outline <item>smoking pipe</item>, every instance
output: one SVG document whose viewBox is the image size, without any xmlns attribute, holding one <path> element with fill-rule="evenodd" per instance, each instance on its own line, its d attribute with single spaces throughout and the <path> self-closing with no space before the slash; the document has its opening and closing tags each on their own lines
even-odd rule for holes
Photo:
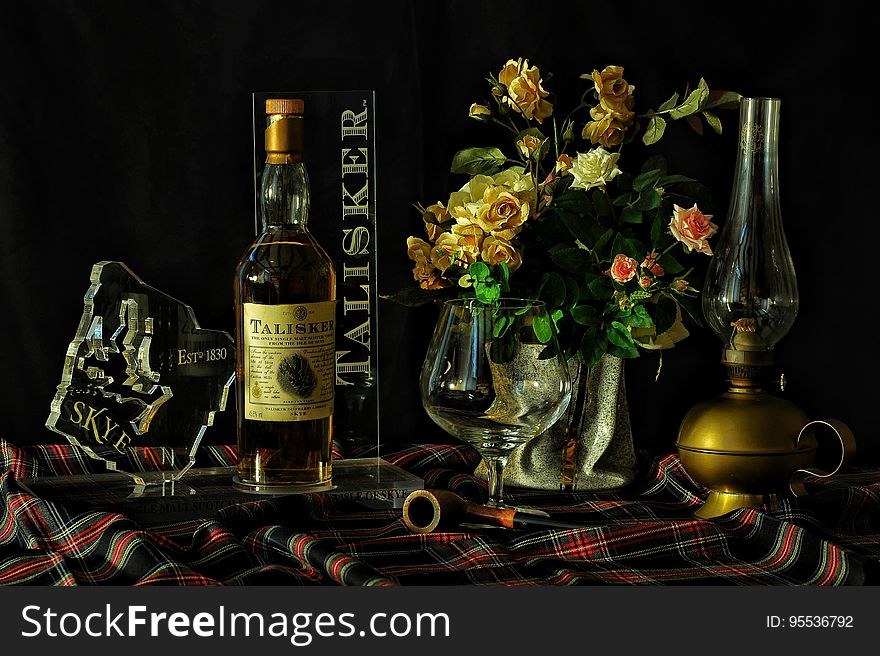
<svg viewBox="0 0 880 656">
<path fill-rule="evenodd" d="M 420 489 L 412 492 L 405 500 L 402 512 L 404 524 L 414 533 L 431 533 L 439 527 L 452 527 L 464 522 L 479 523 L 511 529 L 544 528 L 585 528 L 584 524 L 576 524 L 553 519 L 548 516 L 511 508 L 496 508 L 473 503 L 466 501 L 451 491 L 436 489 Z"/>
</svg>

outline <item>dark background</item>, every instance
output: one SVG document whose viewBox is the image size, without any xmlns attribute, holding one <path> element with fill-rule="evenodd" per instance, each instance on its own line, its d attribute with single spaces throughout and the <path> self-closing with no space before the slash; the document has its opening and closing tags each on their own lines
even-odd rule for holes
<svg viewBox="0 0 880 656">
<path fill-rule="evenodd" d="M 465 181 L 448 173 L 452 153 L 463 146 L 495 144 L 503 136 L 466 118 L 469 103 L 486 100 L 485 76 L 520 55 L 539 67 L 566 107 L 576 100 L 578 75 L 611 64 L 623 65 L 642 106 L 655 106 L 703 76 L 712 88 L 783 98 L 780 153 L 782 214 L 800 284 L 801 314 L 776 353 L 791 383 L 786 394 L 814 418 L 838 417 L 851 425 L 860 443 L 859 463 L 880 461 L 872 417 L 877 230 L 874 152 L 877 91 L 866 51 L 875 39 L 858 3 L 702 3 L 514 2 L 69 2 L 41 0 L 4 8 L 0 26 L 0 436 L 20 444 L 60 439 L 43 427 L 68 345 L 78 321 L 92 263 L 105 259 L 122 260 L 150 284 L 193 305 L 202 327 L 232 331 L 231 275 L 253 232 L 251 92 L 269 90 L 376 89 L 380 293 L 390 293 L 412 282 L 404 239 L 421 233 L 421 220 L 411 204 L 442 201 Z M 627 364 L 627 384 L 637 446 L 672 451 L 679 422 L 692 404 L 722 390 L 716 337 L 697 332 L 665 356 L 661 381 L 653 382 L 657 361 L 651 356 Z M 379 308 L 379 367 L 381 422 L 384 442 L 447 441 L 420 410 L 416 376 L 435 317 L 433 308 L 407 309 L 382 301 Z M 716 220 L 723 221 L 735 163 L 736 114 L 725 112 L 726 135 L 695 135 L 682 124 L 671 125 L 660 145 L 675 171 L 699 178 L 714 190 Z M 205 440 L 234 442 L 230 411 Z"/>
</svg>

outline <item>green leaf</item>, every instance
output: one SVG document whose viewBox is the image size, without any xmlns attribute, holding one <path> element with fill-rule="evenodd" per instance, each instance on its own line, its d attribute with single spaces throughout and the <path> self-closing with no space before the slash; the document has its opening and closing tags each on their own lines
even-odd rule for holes
<svg viewBox="0 0 880 656">
<path fill-rule="evenodd" d="M 640 173 L 646 173 L 653 170 L 659 171 L 660 175 L 663 176 L 667 174 L 667 165 L 666 158 L 661 154 L 655 154 L 647 159 L 643 164 Z"/>
<path fill-rule="evenodd" d="M 463 275 L 467 275 L 468 270 L 458 264 L 451 264 L 443 273 L 443 278 L 455 281 Z"/>
<path fill-rule="evenodd" d="M 642 212 L 635 207 L 626 207 L 621 214 L 621 220 L 626 223 L 641 223 L 643 218 Z"/>
<path fill-rule="evenodd" d="M 702 112 L 706 121 L 715 132 L 720 135 L 722 134 L 722 125 L 719 117 L 710 111 L 705 110 Z"/>
<path fill-rule="evenodd" d="M 651 145 L 659 141 L 662 137 L 665 131 L 666 121 L 660 116 L 655 115 L 650 119 L 643 135 L 642 140 L 645 145 Z"/>
<path fill-rule="evenodd" d="M 559 353 L 559 347 L 556 342 L 552 342 L 547 345 L 541 351 L 538 355 L 538 360 L 543 361 L 551 359 L 556 357 Z"/>
<path fill-rule="evenodd" d="M 658 261 L 659 263 L 668 274 L 675 275 L 685 270 L 683 266 L 678 261 L 678 260 L 668 253 L 666 253 L 661 255 Z"/>
<path fill-rule="evenodd" d="M 597 364 L 607 349 L 608 343 L 605 332 L 598 328 L 589 328 L 583 334 L 578 352 L 580 360 L 591 366 Z"/>
<path fill-rule="evenodd" d="M 574 274 L 578 274 L 582 273 L 591 267 L 593 260 L 588 251 L 575 247 L 562 247 L 552 249 L 549 253 L 552 261 L 563 270 Z"/>
<path fill-rule="evenodd" d="M 656 250 L 659 245 L 662 238 L 665 233 L 664 229 L 667 224 L 666 219 L 658 214 L 655 217 L 652 224 L 650 237 L 653 249 Z"/>
<path fill-rule="evenodd" d="M 613 284 L 610 278 L 606 276 L 590 272 L 585 275 L 585 286 L 584 290 L 588 298 L 592 298 L 597 300 L 604 301 L 610 299 L 614 291 Z"/>
<path fill-rule="evenodd" d="M 736 109 L 741 102 L 742 96 L 736 92 L 716 90 L 717 91 L 711 91 L 703 105 L 703 109 Z"/>
<path fill-rule="evenodd" d="M 469 270 L 470 275 L 477 281 L 484 282 L 487 280 L 491 280 L 491 273 L 488 265 L 482 262 L 475 262 L 470 265 Z"/>
<path fill-rule="evenodd" d="M 502 337 L 513 323 L 513 318 L 507 315 L 501 314 L 496 319 L 493 324 L 493 335 L 496 339 Z"/>
<path fill-rule="evenodd" d="M 696 182 L 696 180 L 683 175 L 668 175 L 670 176 L 661 177 L 658 181 L 657 186 L 663 187 L 677 183 L 681 183 Z"/>
<path fill-rule="evenodd" d="M 475 296 L 481 303 L 489 305 L 497 301 L 500 297 L 500 287 L 496 284 L 484 284 L 476 283 L 474 287 Z"/>
<path fill-rule="evenodd" d="M 625 354 L 620 357 L 638 357 L 638 352 L 631 334 L 627 327 L 623 324 L 617 321 L 613 321 L 607 331 L 607 335 L 608 341 L 619 349 Z"/>
<path fill-rule="evenodd" d="M 703 136 L 703 128 L 702 123 L 696 115 L 689 115 L 684 118 L 688 124 L 698 135 Z"/>
<path fill-rule="evenodd" d="M 703 327 L 703 323 L 700 310 L 695 307 L 692 299 L 683 296 L 679 301 L 679 305 L 682 309 L 683 317 L 687 319 L 696 326 Z"/>
<path fill-rule="evenodd" d="M 622 234 L 618 234 L 614 241 L 612 248 L 612 254 L 615 255 L 621 253 L 638 260 L 640 260 L 644 257 L 646 250 L 642 244 L 637 240 L 624 237 Z"/>
<path fill-rule="evenodd" d="M 605 193 L 597 189 L 593 191 L 592 198 L 592 202 L 596 212 L 600 217 L 610 215 L 610 207 Z"/>
<path fill-rule="evenodd" d="M 501 292 L 508 292 L 510 289 L 509 281 L 510 275 L 509 267 L 506 262 L 500 262 L 495 268 L 497 272 L 497 278 L 501 287 Z"/>
<path fill-rule="evenodd" d="M 601 324 L 601 315 L 597 309 L 590 305 L 580 305 L 572 308 L 571 313 L 572 319 L 578 324 L 586 326 L 593 326 Z"/>
<path fill-rule="evenodd" d="M 632 199 L 632 194 L 628 192 L 622 194 L 615 198 L 612 204 L 618 207 L 629 205 Z"/>
<path fill-rule="evenodd" d="M 593 249 L 593 245 L 596 240 L 602 233 L 602 228 L 594 218 L 590 215 L 581 215 L 557 211 L 556 215 L 572 236 L 588 248 Z"/>
<path fill-rule="evenodd" d="M 660 177 L 660 172 L 659 168 L 654 170 L 646 171 L 637 176 L 633 181 L 633 188 L 635 191 L 642 192 L 647 189 L 654 187 Z"/>
<path fill-rule="evenodd" d="M 542 287 L 538 298 L 546 303 L 551 307 L 559 307 L 563 305 L 566 295 L 566 285 L 562 276 L 555 272 L 548 272 L 547 278 Z"/>
<path fill-rule="evenodd" d="M 564 192 L 554 197 L 552 202 L 551 207 L 573 213 L 579 215 L 593 214 L 593 207 L 588 196 L 583 190 L 577 189 L 569 189 Z"/>
<path fill-rule="evenodd" d="M 675 93 L 657 109 L 661 112 L 668 110 L 675 106 L 678 102 L 679 98 L 679 94 L 677 92 Z"/>
<path fill-rule="evenodd" d="M 704 80 L 700 79 L 700 86 L 689 94 L 686 100 L 680 105 L 670 110 L 669 115 L 672 119 L 679 119 L 692 114 L 700 110 L 703 103 L 709 95 L 709 91 L 705 84 Z"/>
<path fill-rule="evenodd" d="M 661 196 L 655 189 L 651 188 L 643 192 L 636 207 L 643 211 L 648 211 L 660 207 L 661 203 Z"/>
<path fill-rule="evenodd" d="M 637 328 L 649 328 L 654 326 L 654 322 L 644 305 L 635 305 L 629 315 L 621 318 L 621 322 L 629 326 Z"/>
<path fill-rule="evenodd" d="M 489 353 L 491 360 L 496 363 L 504 363 L 512 361 L 515 354 L 515 341 L 509 338 L 505 339 L 498 339 L 492 340 Z"/>
<path fill-rule="evenodd" d="M 417 286 L 405 288 L 391 295 L 385 295 L 380 298 L 394 302 L 407 307 L 418 307 L 426 304 L 448 295 L 441 293 L 441 290 L 425 290 Z"/>
<path fill-rule="evenodd" d="M 609 343 L 607 352 L 610 355 L 624 359 L 631 359 L 639 357 L 639 353 L 636 347 L 625 349 Z"/>
<path fill-rule="evenodd" d="M 496 147 L 481 148 L 476 146 L 458 151 L 454 156 L 450 172 L 471 175 L 485 174 L 490 175 L 499 170 L 506 160 L 504 154 Z"/>
<path fill-rule="evenodd" d="M 564 279 L 566 290 L 565 299 L 562 306 L 566 308 L 571 308 L 575 306 L 579 298 L 580 292 L 577 281 L 570 277 L 565 277 Z"/>
<path fill-rule="evenodd" d="M 535 335 L 539 342 L 546 344 L 551 341 L 553 334 L 550 318 L 545 315 L 535 315 L 532 320 L 532 325 Z"/>
<path fill-rule="evenodd" d="M 656 319 L 656 329 L 658 335 L 663 333 L 669 329 L 675 322 L 677 315 L 677 305 L 674 300 L 667 296 L 662 296 L 657 304 Z"/>
<path fill-rule="evenodd" d="M 600 257 L 604 257 L 603 249 L 606 245 L 611 239 L 614 234 L 614 229 L 609 228 L 594 242 L 593 249 L 596 252 L 600 254 Z"/>
</svg>

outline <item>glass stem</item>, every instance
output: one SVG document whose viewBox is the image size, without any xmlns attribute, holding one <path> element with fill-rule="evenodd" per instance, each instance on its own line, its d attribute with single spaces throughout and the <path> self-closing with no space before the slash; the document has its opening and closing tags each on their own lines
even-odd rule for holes
<svg viewBox="0 0 880 656">
<path fill-rule="evenodd" d="M 504 506 L 503 495 L 503 480 L 504 468 L 508 460 L 508 456 L 504 455 L 487 460 L 489 500 L 487 505 L 499 507 Z"/>
</svg>

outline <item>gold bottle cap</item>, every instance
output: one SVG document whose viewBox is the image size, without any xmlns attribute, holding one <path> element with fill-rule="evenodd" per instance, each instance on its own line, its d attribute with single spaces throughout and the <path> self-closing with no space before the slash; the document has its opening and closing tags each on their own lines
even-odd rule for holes
<svg viewBox="0 0 880 656">
<path fill-rule="evenodd" d="M 266 100 L 266 112 L 269 117 L 265 134 L 266 162 L 270 164 L 281 164 L 298 162 L 302 160 L 303 140 L 303 126 L 304 103 L 302 99 L 281 98 L 271 98 Z"/>
<path fill-rule="evenodd" d="M 278 98 L 272 98 L 266 100 L 265 106 L 267 115 L 280 114 L 285 114 L 302 115 L 304 112 L 304 103 L 302 99 Z"/>
</svg>

